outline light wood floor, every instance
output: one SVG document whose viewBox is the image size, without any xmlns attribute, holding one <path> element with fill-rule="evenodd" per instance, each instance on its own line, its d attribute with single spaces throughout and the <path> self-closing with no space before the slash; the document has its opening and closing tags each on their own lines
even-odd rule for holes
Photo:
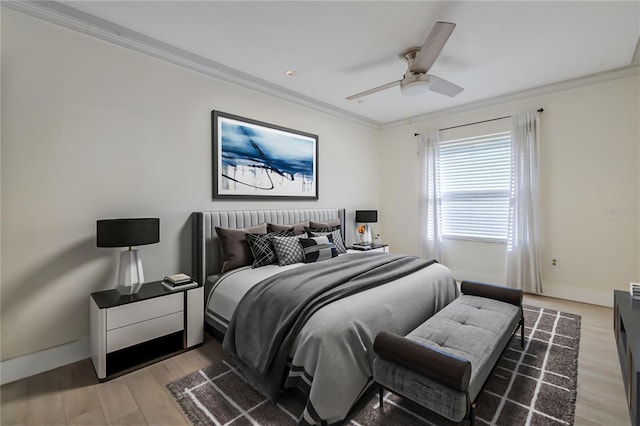
<svg viewBox="0 0 640 426">
<path fill-rule="evenodd" d="M 630 421 L 615 340 L 613 329 L 613 309 L 592 305 L 532 295 L 525 295 L 524 303 L 581 315 L 581 332 L 578 365 L 578 386 L 575 417 L 575 425 L 630 425 Z"/>
<path fill-rule="evenodd" d="M 180 425 L 189 423 L 165 387 L 167 383 L 223 358 L 223 354 L 219 343 L 207 336 L 203 346 L 105 383 L 98 383 L 89 359 L 5 385 L 0 388 L 1 398 L 1 425 L 106 425 Z M 612 326 L 612 309 L 536 296 L 525 296 L 525 303 L 582 315 L 577 399 L 575 425 L 630 425 Z"/>
</svg>

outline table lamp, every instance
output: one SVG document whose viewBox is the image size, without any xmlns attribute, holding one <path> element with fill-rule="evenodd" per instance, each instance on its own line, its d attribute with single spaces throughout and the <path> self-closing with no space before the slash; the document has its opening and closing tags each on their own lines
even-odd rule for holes
<svg viewBox="0 0 640 426">
<path fill-rule="evenodd" d="M 109 219 L 97 221 L 97 247 L 128 247 L 128 250 L 121 252 L 116 289 L 123 295 L 131 295 L 137 293 L 144 282 L 144 276 L 140 253 L 135 247 L 159 242 L 159 218 L 131 218 L 127 219 Z"/>
<path fill-rule="evenodd" d="M 356 223 L 363 223 L 364 225 L 363 244 L 371 244 L 372 240 L 371 231 L 368 223 L 373 223 L 377 222 L 377 210 L 356 210 L 355 215 L 355 219 Z"/>
</svg>

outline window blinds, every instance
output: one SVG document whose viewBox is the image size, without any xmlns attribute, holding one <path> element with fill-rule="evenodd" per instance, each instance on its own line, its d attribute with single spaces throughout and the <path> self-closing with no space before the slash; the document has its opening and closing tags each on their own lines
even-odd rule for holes
<svg viewBox="0 0 640 426">
<path fill-rule="evenodd" d="M 470 239 L 497 240 L 502 241 L 507 239 L 510 180 L 511 150 L 511 132 L 501 132 L 487 135 L 444 141 L 440 145 L 440 182 L 442 209 L 442 227 L 444 236 Z"/>
</svg>

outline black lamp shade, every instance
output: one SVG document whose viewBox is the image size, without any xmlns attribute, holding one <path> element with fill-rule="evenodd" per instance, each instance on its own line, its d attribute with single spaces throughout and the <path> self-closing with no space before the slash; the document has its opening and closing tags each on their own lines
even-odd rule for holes
<svg viewBox="0 0 640 426">
<path fill-rule="evenodd" d="M 356 210 L 355 215 L 355 222 L 360 223 L 373 223 L 377 222 L 377 210 Z"/>
<path fill-rule="evenodd" d="M 110 219 L 97 221 L 97 247 L 127 247 L 138 246 L 156 243 L 160 242 L 159 218 L 132 218 L 130 219 Z"/>
</svg>

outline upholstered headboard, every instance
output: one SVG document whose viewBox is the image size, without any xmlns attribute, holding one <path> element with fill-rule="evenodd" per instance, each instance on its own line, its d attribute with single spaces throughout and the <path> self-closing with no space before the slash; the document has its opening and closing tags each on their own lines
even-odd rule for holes
<svg viewBox="0 0 640 426">
<path fill-rule="evenodd" d="M 287 225 L 302 222 L 308 220 L 321 222 L 339 218 L 341 222 L 342 235 L 345 236 L 345 209 L 303 209 L 301 210 L 289 210 L 215 211 L 195 212 L 191 214 L 192 228 L 192 275 L 195 280 L 201 283 L 205 283 L 207 277 L 220 272 L 222 267 L 222 255 L 218 238 L 214 227 L 235 228 L 243 228 L 258 225 L 264 223 L 270 223 Z"/>
</svg>

